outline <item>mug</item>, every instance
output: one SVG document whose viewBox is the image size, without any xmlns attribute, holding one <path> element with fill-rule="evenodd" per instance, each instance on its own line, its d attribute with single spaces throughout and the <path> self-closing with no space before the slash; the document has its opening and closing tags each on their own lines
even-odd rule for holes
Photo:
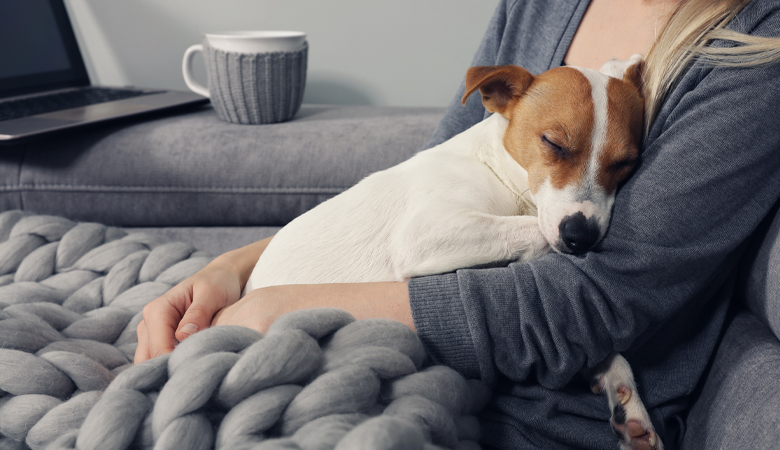
<svg viewBox="0 0 780 450">
<path fill-rule="evenodd" d="M 182 63 L 182 69 L 185 82 L 191 90 L 210 99 L 218 116 L 227 122 L 243 124 L 262 124 L 286 121 L 294 117 L 301 105 L 305 86 L 308 46 L 305 33 L 293 31 L 235 31 L 205 34 L 204 43 L 191 46 L 185 51 Z M 197 51 L 203 53 L 208 75 L 208 88 L 197 83 L 192 76 L 192 58 Z"/>
</svg>

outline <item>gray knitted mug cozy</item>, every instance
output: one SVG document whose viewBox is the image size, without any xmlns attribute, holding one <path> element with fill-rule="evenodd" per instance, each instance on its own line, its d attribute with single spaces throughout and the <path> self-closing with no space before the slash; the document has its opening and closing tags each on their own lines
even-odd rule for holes
<svg viewBox="0 0 780 450">
<path fill-rule="evenodd" d="M 300 50 L 288 52 L 246 53 L 229 52 L 216 49 L 204 42 L 204 54 L 208 75 L 208 85 L 212 103 L 218 116 L 227 122 L 241 124 L 264 124 L 288 121 L 294 117 L 302 103 L 306 80 L 308 43 Z"/>
</svg>

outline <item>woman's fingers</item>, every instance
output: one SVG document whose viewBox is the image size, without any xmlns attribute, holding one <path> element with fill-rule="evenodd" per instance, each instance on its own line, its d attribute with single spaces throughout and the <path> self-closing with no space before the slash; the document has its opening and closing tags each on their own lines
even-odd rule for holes
<svg viewBox="0 0 780 450">
<path fill-rule="evenodd" d="M 228 284 L 222 284 L 200 283 L 193 286 L 192 304 L 187 308 L 176 329 L 175 336 L 178 341 L 182 341 L 191 335 L 195 333 L 211 326 L 212 320 L 218 311 L 237 300 L 239 294 L 235 286 Z"/>
<path fill-rule="evenodd" d="M 143 310 L 143 320 L 137 329 L 139 341 L 139 346 L 136 352 L 136 362 L 140 362 L 172 351 L 177 343 L 174 333 L 186 309 L 189 302 L 188 296 L 182 294 L 182 286 L 180 285 L 146 305 Z"/>
<path fill-rule="evenodd" d="M 140 363 L 150 359 L 149 352 L 149 348 L 147 339 L 147 335 L 146 326 L 143 320 L 138 324 L 137 329 L 138 345 L 135 354 L 134 360 L 134 364 Z"/>
<path fill-rule="evenodd" d="M 172 351 L 177 343 L 197 332 L 209 327 L 215 314 L 220 310 L 239 300 L 243 286 L 259 256 L 268 244 L 270 237 L 220 256 L 193 276 L 183 281 L 165 294 L 146 305 L 143 309 L 143 319 L 137 327 L 138 345 L 134 360 L 138 363 Z"/>
</svg>

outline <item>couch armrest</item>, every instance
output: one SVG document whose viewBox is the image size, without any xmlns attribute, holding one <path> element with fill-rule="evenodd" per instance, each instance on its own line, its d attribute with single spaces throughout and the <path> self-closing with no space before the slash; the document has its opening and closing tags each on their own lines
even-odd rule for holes
<svg viewBox="0 0 780 450">
<path fill-rule="evenodd" d="M 754 239 L 743 260 L 740 288 L 738 292 L 749 309 L 765 324 L 770 328 L 776 337 L 780 340 L 780 284 L 780 200 L 772 209 L 764 221 L 755 232 Z"/>
<path fill-rule="evenodd" d="M 744 311 L 737 316 L 729 327 L 718 350 L 713 366 L 707 378 L 700 396 L 689 413 L 682 450 L 746 449 L 765 449 L 776 448 L 780 439 L 780 342 L 768 328 L 751 313 Z"/>
<path fill-rule="evenodd" d="M 295 119 L 285 123 L 257 126 L 228 124 L 218 119 L 210 107 L 175 116 L 122 124 L 34 142 L 19 148 L 5 149 L 0 156 L 0 174 L 4 175 L 5 183 L 0 189 L 0 210 L 21 209 L 120 226 L 279 226 L 323 201 L 351 186 L 370 173 L 390 167 L 410 157 L 424 146 L 444 112 L 444 108 L 415 108 L 351 106 L 303 105 Z"/>
</svg>

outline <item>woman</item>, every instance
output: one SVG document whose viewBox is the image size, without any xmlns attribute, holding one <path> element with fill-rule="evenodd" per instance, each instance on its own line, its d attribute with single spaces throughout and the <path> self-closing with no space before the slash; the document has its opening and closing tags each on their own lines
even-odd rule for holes
<svg viewBox="0 0 780 450">
<path fill-rule="evenodd" d="M 213 324 L 239 324 L 265 331 L 275 318 L 294 309 L 330 306 L 344 308 L 358 318 L 385 317 L 398 320 L 416 330 L 433 360 L 494 385 L 494 399 L 481 417 L 486 448 L 616 448 L 603 398 L 590 394 L 587 385 L 575 375 L 584 367 L 592 367 L 615 348 L 629 359 L 654 424 L 667 448 L 676 448 L 684 431 L 683 416 L 727 318 L 734 278 L 734 266 L 751 233 L 780 196 L 780 135 L 774 131 L 780 117 L 779 41 L 759 37 L 780 35 L 780 0 L 595 1 L 502 0 L 474 61 L 474 65 L 518 64 L 537 74 L 562 63 L 597 69 L 610 57 L 625 58 L 634 53 L 646 54 L 645 91 L 649 116 L 642 164 L 617 195 L 610 230 L 596 249 L 582 257 L 554 254 L 527 263 L 413 279 L 406 283 L 383 283 L 276 287 L 255 291 L 236 301 L 267 239 L 224 255 L 147 307 L 139 329 L 138 362 L 172 350 L 175 340 Z M 458 105 L 463 86 L 430 143 L 439 143 L 485 118 L 479 99 L 472 97 L 464 108 Z M 739 41 L 719 42 L 703 46 L 718 36 Z M 723 25 L 750 37 L 723 31 Z"/>
</svg>

